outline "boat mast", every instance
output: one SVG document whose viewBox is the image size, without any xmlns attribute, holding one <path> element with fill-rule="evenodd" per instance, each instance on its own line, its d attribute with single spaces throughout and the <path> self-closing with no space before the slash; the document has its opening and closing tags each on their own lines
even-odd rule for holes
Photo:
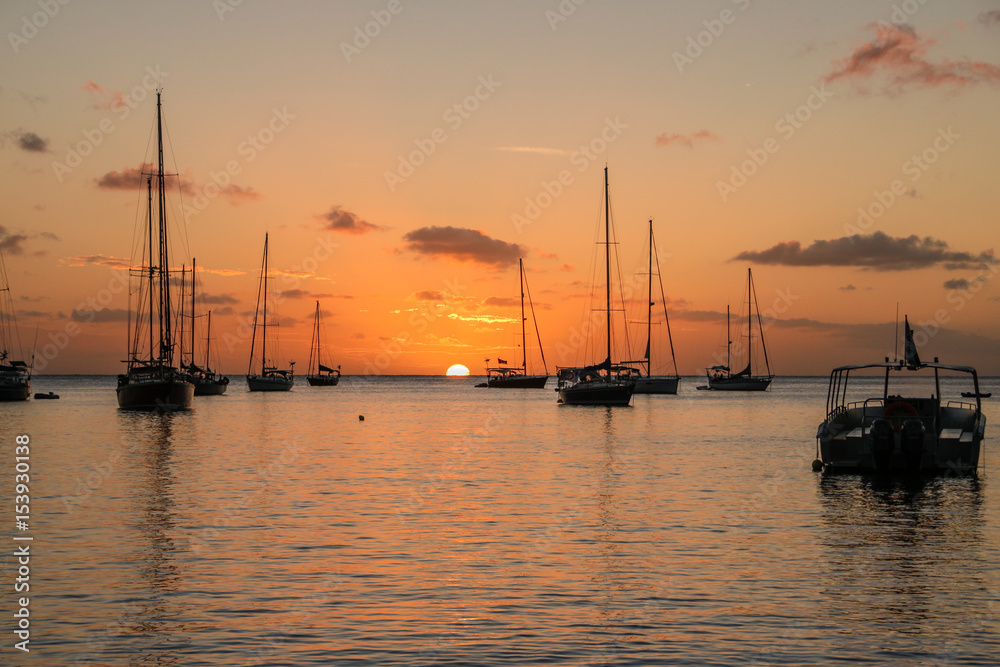
<svg viewBox="0 0 1000 667">
<path fill-rule="evenodd" d="M 672 362 L 675 376 L 678 374 L 675 354 L 669 322 L 669 318 L 666 306 L 666 299 L 662 283 L 662 275 L 660 271 L 658 257 L 657 255 L 656 264 L 661 296 L 661 301 L 663 305 L 664 315 L 671 355 Z M 651 253 L 654 253 L 655 243 L 651 231 Z"/>
<path fill-rule="evenodd" d="M 532 300 L 530 294 L 530 287 L 527 285 L 526 276 L 523 271 L 523 265 L 522 268 L 522 280 L 524 280 L 525 291 L 527 292 L 529 306 L 531 310 L 532 318 L 536 334 L 536 338 L 539 346 L 539 351 L 545 374 L 548 374 L 546 361 L 544 355 L 544 350 L 541 343 L 540 332 L 537 323 L 537 319 L 534 312 Z"/>
<path fill-rule="evenodd" d="M 195 366 L 195 274 L 196 258 L 192 258 L 192 278 L 191 283 L 192 289 L 191 312 L 191 351 L 190 349 L 191 366 Z"/>
<path fill-rule="evenodd" d="M 761 344 L 768 376 L 771 375 L 764 337 L 762 321 L 760 316 L 759 305 L 755 292 L 755 288 L 752 282 L 752 273 L 747 275 L 751 275 L 750 286 L 756 308 L 758 323 L 760 331 Z M 748 273 L 750 270 L 748 267 Z"/>
<path fill-rule="evenodd" d="M 263 376 L 266 371 L 266 348 L 267 310 L 267 297 L 268 251 L 268 236 L 266 233 L 265 238 L 263 261 L 263 318 L 262 341 L 262 358 L 261 375 Z"/>
<path fill-rule="evenodd" d="M 314 320 L 314 325 L 312 335 L 312 341 L 310 353 L 310 358 L 308 368 L 308 372 L 318 374 L 320 362 L 319 357 L 319 303 L 317 299 Z M 315 372 L 314 370 L 313 361 L 314 357 L 316 362 Z"/>
<path fill-rule="evenodd" d="M 265 237 L 264 252 L 261 267 L 261 280 L 258 285 L 258 293 L 254 316 L 253 327 L 253 333 L 251 343 L 251 353 L 248 365 L 247 375 L 252 375 L 254 353 L 256 345 L 256 338 L 257 324 L 260 311 L 261 293 L 261 289 L 264 283 L 263 277 L 265 273 L 266 269 L 267 233 Z"/>
<path fill-rule="evenodd" d="M 526 366 L 526 343 L 525 320 L 526 320 L 524 310 L 524 281 L 523 258 L 519 258 L 519 275 L 520 285 L 521 313 L 522 335 L 522 370 L 524 375 L 527 375 Z"/>
<path fill-rule="evenodd" d="M 731 345 L 730 320 L 731 319 L 730 312 L 730 307 L 727 302 L 727 365 L 728 372 L 731 376 Z"/>
<path fill-rule="evenodd" d="M 178 327 L 179 351 L 179 365 L 183 370 L 184 354 L 183 345 L 185 340 L 183 323 L 184 313 L 184 308 L 183 301 L 186 296 L 186 266 L 182 264 L 180 288 Z"/>
<path fill-rule="evenodd" d="M 748 292 L 747 296 L 748 300 L 748 344 L 747 348 L 748 352 L 748 364 L 747 368 L 751 377 L 752 375 L 752 318 L 752 307 L 753 307 L 752 292 L 753 288 L 752 281 L 751 267 L 748 267 Z"/>
<path fill-rule="evenodd" d="M 157 90 L 157 180 L 159 223 L 160 264 L 159 269 L 160 291 L 160 359 L 168 366 L 172 365 L 172 354 L 173 350 L 170 319 L 171 311 L 169 283 L 169 258 L 167 238 L 163 147 L 162 127 L 161 92 Z"/>
<path fill-rule="evenodd" d="M 612 334 L 611 323 L 611 286 L 610 253 L 610 211 L 608 177 L 608 167 L 606 166 L 604 170 L 605 180 L 605 248 L 606 270 L 606 315 L 607 347 L 608 375 L 610 378 L 611 372 L 611 353 L 612 343 L 611 338 Z"/>
<path fill-rule="evenodd" d="M 149 252 L 149 265 L 148 263 L 149 277 L 148 295 L 149 301 L 149 362 L 152 363 L 154 356 L 154 338 L 153 333 L 154 329 L 153 316 L 153 295 L 155 263 L 154 265 L 152 244 L 153 236 L 153 219 L 152 196 L 152 176 L 147 174 L 148 233 Z M 138 348 L 138 334 L 135 347 Z M 141 302 L 141 287 L 139 301 Z"/>
<path fill-rule="evenodd" d="M 647 301 L 648 305 L 647 312 L 647 345 L 645 357 L 646 358 L 647 376 L 651 376 L 651 318 L 653 301 L 652 296 L 652 269 L 653 247 L 653 233 L 652 218 L 649 219 L 649 241 L 648 282 Z"/>
<path fill-rule="evenodd" d="M 207 325 L 206 348 L 206 354 L 205 369 L 207 372 L 210 368 L 209 358 L 210 352 L 210 341 L 211 313 L 210 309 L 207 314 Z"/>
</svg>

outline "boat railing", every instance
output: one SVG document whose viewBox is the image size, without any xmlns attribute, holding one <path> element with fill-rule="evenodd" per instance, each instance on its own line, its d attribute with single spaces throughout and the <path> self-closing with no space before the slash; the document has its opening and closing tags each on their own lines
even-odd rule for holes
<svg viewBox="0 0 1000 667">
<path fill-rule="evenodd" d="M 976 405 L 972 403 L 969 403 L 962 401 L 951 400 L 946 403 L 946 407 L 951 408 L 967 409 L 968 410 L 976 411 L 978 410 Z"/>
</svg>

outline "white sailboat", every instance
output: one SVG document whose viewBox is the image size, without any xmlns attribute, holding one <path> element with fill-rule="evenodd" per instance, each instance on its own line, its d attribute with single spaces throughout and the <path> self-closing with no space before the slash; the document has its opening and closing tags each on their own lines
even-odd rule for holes
<svg viewBox="0 0 1000 667">
<path fill-rule="evenodd" d="M 294 362 L 290 362 L 291 369 L 283 370 L 269 364 L 267 346 L 267 321 L 269 313 L 267 309 L 268 275 L 268 234 L 265 238 L 256 312 L 255 312 L 251 352 L 247 375 L 248 387 L 250 391 L 289 391 L 294 385 Z M 260 352 L 260 371 L 254 374 L 255 360 L 255 352 L 258 348 Z M 261 334 L 260 347 L 257 348 L 258 321 Z"/>
<path fill-rule="evenodd" d="M 608 170 L 605 166 L 604 175 L 605 205 L 605 261 L 606 295 L 605 305 L 606 321 L 606 359 L 598 364 L 582 367 L 566 367 L 558 369 L 558 385 L 559 403 L 570 405 L 589 405 L 626 406 L 630 404 L 638 373 L 636 369 L 612 363 L 612 333 L 610 230 L 610 199 L 608 183 Z"/>
<path fill-rule="evenodd" d="M 645 370 L 645 374 L 637 379 L 634 394 L 677 394 L 680 378 L 677 372 L 676 360 L 666 305 L 666 301 L 657 256 L 656 263 L 656 274 L 659 284 L 661 302 L 663 306 L 663 313 L 670 353 L 672 374 L 652 374 L 653 368 L 651 355 L 652 341 L 652 309 L 655 304 L 653 297 L 653 259 L 655 255 L 655 243 L 653 231 L 652 220 L 649 220 L 649 256 L 646 325 L 647 341 L 644 358 L 635 362 L 627 362 L 640 364 Z"/>
<path fill-rule="evenodd" d="M 498 366 L 494 367 L 487 366 L 487 377 L 486 387 L 495 388 L 544 388 L 549 377 L 541 345 L 540 336 L 529 291 L 529 305 L 536 334 L 545 374 L 528 374 L 524 301 L 526 289 L 526 279 L 523 264 L 523 259 L 519 257 L 520 293 L 521 323 L 522 343 L 521 341 L 522 363 L 520 368 L 507 366 L 505 360 L 498 358 Z M 491 359 L 485 359 L 488 366 Z"/>
<path fill-rule="evenodd" d="M 174 320 L 177 316 L 171 305 L 168 232 L 166 209 L 161 100 L 161 92 L 157 91 L 156 133 L 157 137 L 157 163 L 155 172 L 145 174 L 147 190 L 147 214 L 146 246 L 148 250 L 147 265 L 132 268 L 131 273 L 140 279 L 134 322 L 130 317 L 129 346 L 126 373 L 119 375 L 116 392 L 119 406 L 124 409 L 173 411 L 190 409 L 193 401 L 194 387 L 185 373 L 174 366 L 175 344 L 173 338 Z M 155 178 L 156 206 L 152 203 Z"/>
<path fill-rule="evenodd" d="M 732 342 L 729 331 L 730 313 L 727 305 L 727 362 L 726 366 L 718 365 L 706 369 L 708 383 L 707 388 L 713 390 L 738 391 L 766 391 L 774 377 L 770 369 L 763 329 L 751 271 L 748 267 L 748 277 L 747 300 L 748 307 L 747 326 L 746 365 L 739 373 L 732 373 L 732 356 L 731 352 Z M 756 315 L 760 345 L 762 350 L 766 373 L 762 375 L 753 373 L 753 325 L 754 315 Z"/>
<path fill-rule="evenodd" d="M 20 351 L 19 337 L 16 322 L 13 299 L 11 297 L 2 251 L 0 251 L 0 401 L 16 401 L 27 400 L 30 395 L 30 378 L 33 365 L 22 360 L 10 358 L 16 345 L 14 340 L 18 338 L 17 347 Z"/>
</svg>

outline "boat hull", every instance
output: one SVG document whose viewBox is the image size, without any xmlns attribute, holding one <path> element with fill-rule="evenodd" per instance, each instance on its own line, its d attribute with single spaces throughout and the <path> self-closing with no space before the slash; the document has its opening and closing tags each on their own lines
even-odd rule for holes
<svg viewBox="0 0 1000 667">
<path fill-rule="evenodd" d="M 333 375 L 307 375 L 307 381 L 310 386 L 336 386 L 339 382 L 339 376 Z"/>
<path fill-rule="evenodd" d="M 772 379 L 771 377 L 751 377 L 729 378 L 712 378 L 710 377 L 708 381 L 708 388 L 713 390 L 726 391 L 764 391 L 768 389 Z"/>
<path fill-rule="evenodd" d="M 574 385 L 557 389 L 562 404 L 569 405 L 591 405 L 614 406 L 626 406 L 630 404 L 634 389 L 633 383 L 619 384 L 597 382 L 593 383 L 582 382 Z"/>
<path fill-rule="evenodd" d="M 907 423 L 936 423 L 934 419 L 921 415 L 883 418 L 889 423 L 883 443 L 873 431 L 872 420 L 857 409 L 844 410 L 830 416 L 821 424 L 817 435 L 820 447 L 820 456 L 826 473 L 866 473 L 896 475 L 949 474 L 968 474 L 977 471 L 985 427 L 985 417 L 969 409 L 948 406 L 937 411 L 940 427 L 921 432 L 912 439 L 907 440 Z"/>
<path fill-rule="evenodd" d="M 680 378 L 667 376 L 647 376 L 637 379 L 634 392 L 636 394 L 677 394 Z"/>
<path fill-rule="evenodd" d="M 294 379 L 290 378 L 267 376 L 247 376 L 248 391 L 274 392 L 281 391 L 290 391 L 294 384 Z"/>
<path fill-rule="evenodd" d="M 227 391 L 228 384 L 228 379 L 225 381 L 220 380 L 210 381 L 194 381 L 195 390 L 193 395 L 198 396 L 223 395 Z"/>
<path fill-rule="evenodd" d="M 194 385 L 186 381 L 175 379 L 158 379 L 149 381 L 131 382 L 120 385 L 117 389 L 118 404 L 121 409 L 151 411 L 155 410 L 170 411 L 187 410 L 191 408 L 194 394 Z"/>
<path fill-rule="evenodd" d="M 8 383 L 0 384 L 0 402 L 10 402 L 27 400 L 30 396 L 30 380 L 23 383 Z"/>
<path fill-rule="evenodd" d="M 539 376 L 533 375 L 520 375 L 514 376 L 488 378 L 486 386 L 490 388 L 544 388 L 549 378 L 548 374 Z"/>
</svg>

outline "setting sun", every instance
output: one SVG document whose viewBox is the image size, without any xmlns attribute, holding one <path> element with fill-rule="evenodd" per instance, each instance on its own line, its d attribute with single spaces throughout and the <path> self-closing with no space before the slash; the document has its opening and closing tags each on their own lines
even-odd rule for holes
<svg viewBox="0 0 1000 667">
<path fill-rule="evenodd" d="M 446 373 L 447 376 L 467 376 L 470 374 L 470 370 L 465 366 L 460 364 L 456 364 L 449 367 Z"/>
</svg>

